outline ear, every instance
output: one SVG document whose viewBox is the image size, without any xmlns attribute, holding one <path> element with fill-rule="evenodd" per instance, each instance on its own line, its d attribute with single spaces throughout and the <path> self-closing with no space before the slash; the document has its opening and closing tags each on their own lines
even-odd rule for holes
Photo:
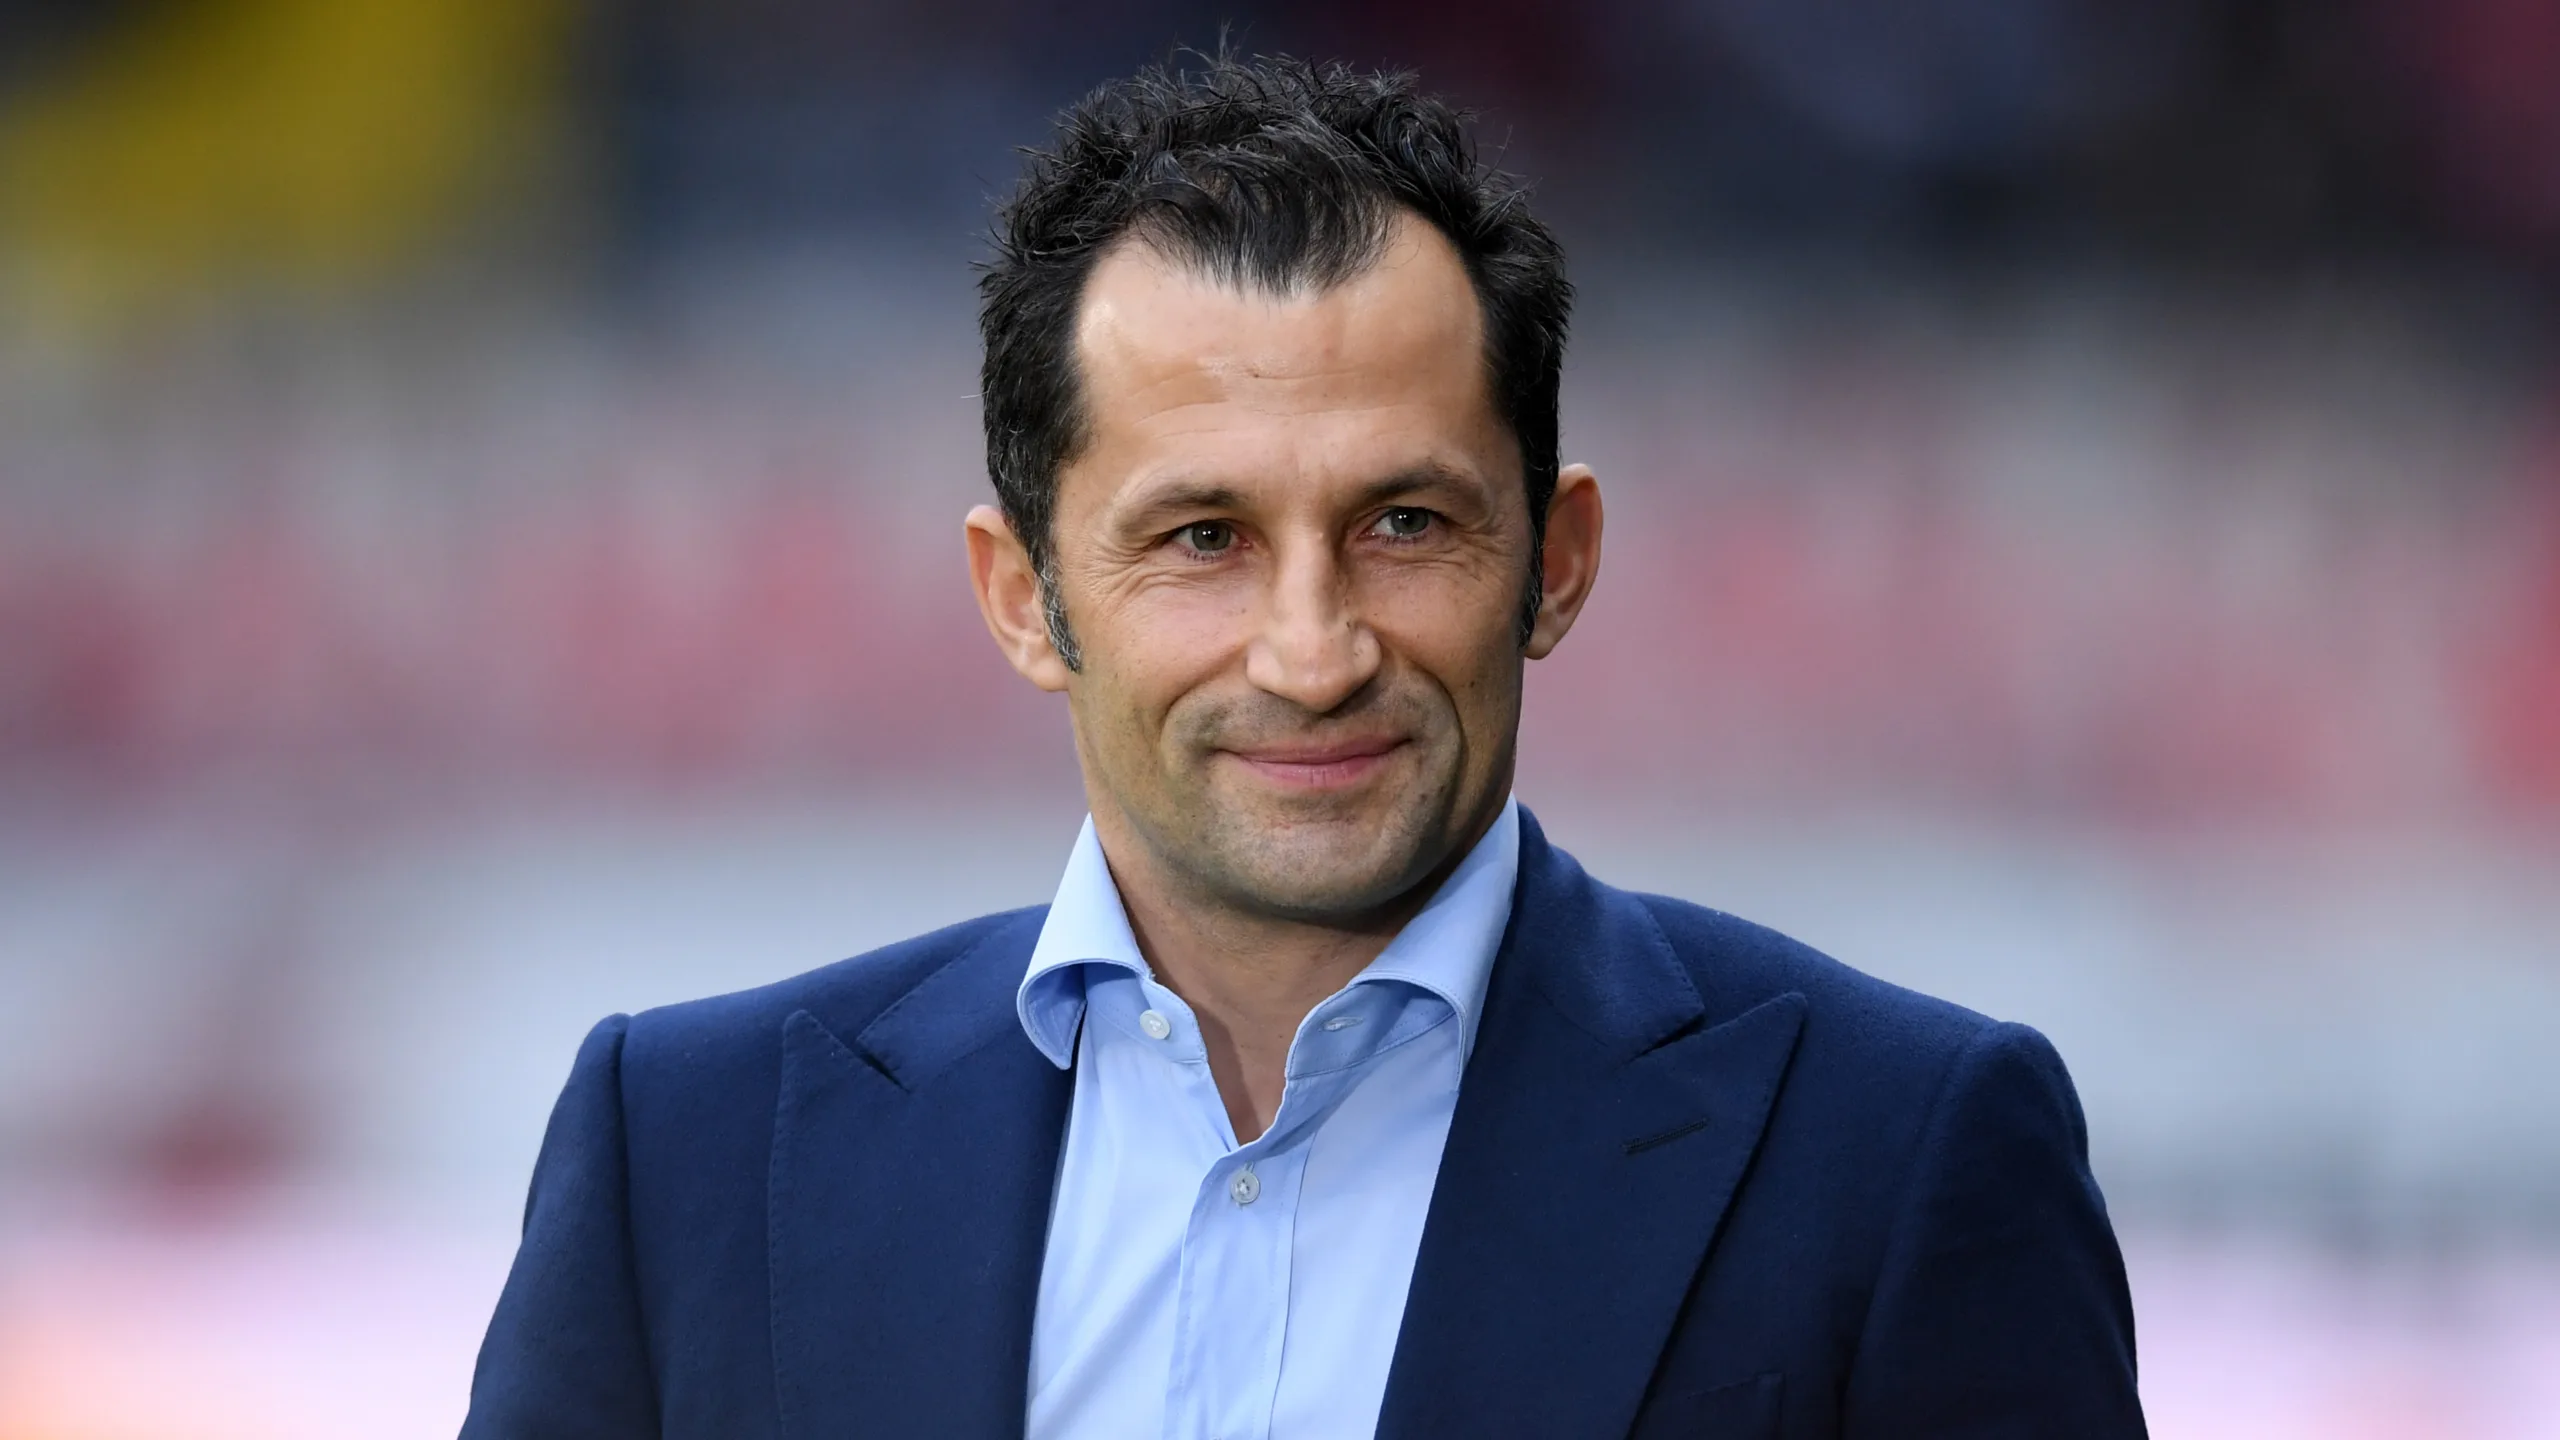
<svg viewBox="0 0 2560 1440">
<path fill-rule="evenodd" d="M 1541 604 L 1523 653 L 1532 660 L 1546 657 L 1566 636 L 1595 585 L 1602 553 L 1603 509 L 1597 478 L 1587 465 L 1575 464 L 1563 467 L 1549 509 L 1541 558 L 1543 585 Z"/>
<path fill-rule="evenodd" d="M 1051 643 L 1038 578 L 1024 546 L 996 507 L 982 504 L 971 509 L 963 524 L 971 582 L 983 617 L 996 643 L 1014 669 L 1042 689 L 1055 692 L 1066 690 L 1071 673 Z"/>
</svg>

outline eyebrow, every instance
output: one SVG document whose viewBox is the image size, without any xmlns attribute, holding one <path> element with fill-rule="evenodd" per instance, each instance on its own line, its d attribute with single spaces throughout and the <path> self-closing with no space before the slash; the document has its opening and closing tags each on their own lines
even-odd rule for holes
<svg viewBox="0 0 2560 1440">
<path fill-rule="evenodd" d="M 1182 512 L 1235 510 L 1243 507 L 1244 494 L 1234 486 L 1212 481 L 1175 481 L 1152 491 L 1139 503 L 1121 512 L 1121 523 L 1132 526 L 1151 525 L 1160 519 Z"/>
<path fill-rule="evenodd" d="M 1359 492 L 1355 508 L 1363 508 L 1417 492 L 1459 492 L 1472 496 L 1480 492 L 1481 482 L 1473 473 L 1437 460 L 1429 460 L 1372 483 Z"/>
<path fill-rule="evenodd" d="M 1119 515 L 1120 524 L 1133 528 L 1148 527 L 1179 514 L 1206 511 L 1231 511 L 1246 508 L 1246 492 L 1231 484 L 1210 480 L 1176 480 L 1154 491 Z M 1365 484 L 1354 496 L 1351 508 L 1362 509 L 1417 492 L 1475 492 L 1480 484 L 1472 473 L 1433 459 Z"/>
</svg>

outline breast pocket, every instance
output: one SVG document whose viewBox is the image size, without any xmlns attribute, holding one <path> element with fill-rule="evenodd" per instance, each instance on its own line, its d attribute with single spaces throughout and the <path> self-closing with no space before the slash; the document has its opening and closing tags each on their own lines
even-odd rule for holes
<svg viewBox="0 0 2560 1440">
<path fill-rule="evenodd" d="M 1630 1440 L 1778 1440 L 1780 1428 L 1783 1375 L 1774 1372 L 1741 1381 L 1663 1397 L 1646 1406 Z"/>
</svg>

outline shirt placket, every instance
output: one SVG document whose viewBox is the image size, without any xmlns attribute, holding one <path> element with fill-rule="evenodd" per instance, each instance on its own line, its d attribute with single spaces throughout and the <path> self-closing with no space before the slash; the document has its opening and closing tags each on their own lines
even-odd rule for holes
<svg viewBox="0 0 2560 1440">
<path fill-rule="evenodd" d="M 1167 1412 L 1167 1440 L 1262 1440 L 1268 1432 L 1286 1333 L 1294 1218 L 1304 1166 L 1302 1146 L 1258 1153 L 1249 1146 L 1221 1159 L 1204 1175 L 1185 1236 L 1171 1394 Z"/>
<path fill-rule="evenodd" d="M 1308 1022 L 1325 1036 L 1314 1050 L 1335 1052 L 1338 1063 L 1289 1082 L 1271 1130 L 1251 1144 L 1230 1150 L 1211 1161 L 1197 1191 L 1183 1241 L 1164 1440 L 1267 1440 L 1287 1336 L 1295 1222 L 1308 1155 L 1323 1120 L 1362 1071 L 1371 1047 L 1343 1034 L 1342 1014 L 1359 1024 L 1370 996 L 1322 1007 Z M 1173 1053 L 1198 1053 L 1196 1022 L 1178 1000 L 1148 985 Z M 1184 1067 L 1191 1100 L 1224 1117 L 1223 1104 L 1205 1062 Z M 1304 1058 L 1293 1045 L 1292 1066 Z"/>
</svg>

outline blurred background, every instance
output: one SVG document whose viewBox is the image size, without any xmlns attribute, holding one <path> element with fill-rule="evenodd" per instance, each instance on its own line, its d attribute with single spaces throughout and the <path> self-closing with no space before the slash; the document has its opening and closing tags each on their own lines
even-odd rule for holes
<svg viewBox="0 0 2560 1440">
<path fill-rule="evenodd" d="M 768 981 L 970 913 L 1046 899 L 1082 815 L 1062 710 L 1005 670 L 965 596 L 958 517 L 983 495 L 971 270 L 989 206 L 1061 104 L 1181 41 L 1407 66 L 1481 110 L 1485 146 L 1534 179 L 1583 293 L 1567 382 L 1566 449 L 1605 477 L 1613 515 L 1605 580 L 1571 643 L 1531 672 L 1522 798 L 1599 873 L 1771 922 L 1872 971 L 2047 1030 L 2075 1069 L 2135 1286 L 2146 1397 L 2162 1437 L 2560 1437 L 2560 475 L 2560 0 L 1706 0 L 1037 4 L 1022 0 L 0 0 L 0 1440 L 449 1436 L 511 1247 L 538 1134 L 580 1035 L 600 1015 Z"/>
</svg>

